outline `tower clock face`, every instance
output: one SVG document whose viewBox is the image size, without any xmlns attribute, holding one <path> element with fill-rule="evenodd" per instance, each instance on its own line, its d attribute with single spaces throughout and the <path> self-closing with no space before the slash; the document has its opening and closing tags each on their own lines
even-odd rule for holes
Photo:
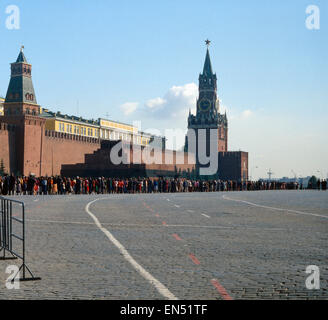
<svg viewBox="0 0 328 320">
<path fill-rule="evenodd" d="M 200 109 L 202 112 L 206 112 L 210 109 L 211 105 L 211 102 L 208 100 L 207 99 L 203 99 L 202 101 L 201 99 L 200 106 L 199 104 Z"/>
</svg>

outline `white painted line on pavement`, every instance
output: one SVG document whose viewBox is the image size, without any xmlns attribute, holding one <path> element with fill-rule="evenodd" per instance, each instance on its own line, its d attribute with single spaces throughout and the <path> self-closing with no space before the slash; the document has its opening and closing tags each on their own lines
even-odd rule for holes
<svg viewBox="0 0 328 320">
<path fill-rule="evenodd" d="M 176 205 L 174 205 L 175 207 L 180 208 L 182 206 Z"/>
<path fill-rule="evenodd" d="M 289 209 L 278 208 L 274 207 L 261 205 L 254 203 L 242 200 L 232 199 L 226 196 L 222 196 L 223 199 L 232 201 L 239 202 L 254 206 L 264 208 L 273 210 L 282 211 L 289 213 L 306 215 L 319 217 L 323 218 L 328 219 L 328 216 L 321 215 L 312 213 L 305 212 Z"/>
<path fill-rule="evenodd" d="M 202 214 L 203 216 L 207 218 L 211 218 L 211 217 L 205 214 Z"/>
<path fill-rule="evenodd" d="M 138 263 L 129 253 L 125 248 L 107 229 L 103 228 L 101 224 L 97 218 L 90 210 L 90 205 L 101 199 L 96 199 L 86 205 L 85 210 L 91 217 L 94 221 L 96 225 L 108 238 L 119 250 L 123 256 L 133 267 L 143 277 L 152 285 L 153 285 L 162 296 L 170 300 L 178 300 L 160 281 L 155 278 Z"/>
<path fill-rule="evenodd" d="M 240 228 L 244 230 L 245 229 L 250 229 L 254 230 L 258 229 L 270 231 L 289 231 L 292 229 L 276 228 L 265 228 L 255 227 L 244 225 L 219 226 L 194 225 L 183 225 L 185 224 L 177 225 L 178 224 L 172 225 L 167 224 L 166 227 L 181 228 L 198 228 L 221 229 L 236 229 Z M 58 220 L 34 219 L 26 219 L 26 221 L 31 222 L 47 223 L 66 224 L 89 225 L 94 225 L 94 223 L 86 222 L 82 222 Z M 111 227 L 116 227 L 120 228 L 121 227 L 125 228 L 127 227 L 150 228 L 163 228 L 163 225 L 156 224 L 152 225 L 151 224 L 147 225 L 143 224 L 120 224 L 106 223 L 101 224 L 103 225 L 107 225 Z M 321 232 L 316 232 L 319 233 Z"/>
</svg>

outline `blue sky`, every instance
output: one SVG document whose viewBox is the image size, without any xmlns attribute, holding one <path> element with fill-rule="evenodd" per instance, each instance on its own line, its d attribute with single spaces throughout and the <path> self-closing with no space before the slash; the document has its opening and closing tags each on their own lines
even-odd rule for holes
<svg viewBox="0 0 328 320">
<path fill-rule="evenodd" d="M 226 110 L 229 118 L 229 150 L 249 150 L 251 175 L 264 177 L 270 167 L 277 177 L 293 175 L 292 170 L 301 176 L 313 174 L 327 176 L 328 170 L 327 132 L 328 70 L 327 54 L 328 50 L 328 1 L 303 0 L 273 1 L 269 0 L 247 1 L 243 0 L 161 1 L 60 0 L 56 1 L 30 0 L 0 1 L 0 95 L 5 95 L 9 79 L 9 63 L 16 59 L 21 45 L 25 45 L 25 55 L 33 67 L 33 77 L 38 103 L 55 111 L 92 118 L 105 117 L 125 122 L 142 120 L 142 129 L 155 128 L 163 130 L 167 128 L 180 128 L 185 131 L 187 124 L 186 113 L 195 107 L 198 76 L 202 69 L 205 56 L 205 39 L 212 39 L 211 54 L 213 67 L 217 74 L 222 110 Z M 5 29 L 6 7 L 14 3 L 20 8 L 21 20 L 20 30 L 9 30 Z M 320 8 L 320 30 L 309 30 L 305 27 L 306 7 L 313 4 Z"/>
</svg>

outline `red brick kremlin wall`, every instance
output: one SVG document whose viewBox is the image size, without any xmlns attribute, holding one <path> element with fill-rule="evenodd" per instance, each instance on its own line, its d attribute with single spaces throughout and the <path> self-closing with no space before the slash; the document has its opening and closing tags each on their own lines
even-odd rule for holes
<svg viewBox="0 0 328 320">
<path fill-rule="evenodd" d="M 6 172 L 9 172 L 11 167 L 14 165 L 12 163 L 16 160 L 13 158 L 15 155 L 14 150 L 10 150 L 9 145 L 14 142 L 15 136 L 15 131 L 14 126 L 11 126 L 5 123 L 0 121 L 0 162 L 3 161 L 4 167 Z"/>
<path fill-rule="evenodd" d="M 92 138 L 84 137 L 68 134 L 60 133 L 52 131 L 45 131 L 43 138 L 42 158 L 41 171 L 41 175 L 60 175 L 62 167 L 62 165 L 83 163 L 85 159 L 85 155 L 92 153 L 100 148 L 100 140 Z"/>
</svg>

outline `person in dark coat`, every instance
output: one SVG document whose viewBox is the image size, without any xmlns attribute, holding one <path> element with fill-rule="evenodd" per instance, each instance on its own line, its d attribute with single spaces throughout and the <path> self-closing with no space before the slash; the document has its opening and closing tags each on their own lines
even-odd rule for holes
<svg viewBox="0 0 328 320">
<path fill-rule="evenodd" d="M 28 195 L 33 195 L 34 193 L 34 188 L 36 181 L 34 177 L 32 176 L 31 175 L 28 179 L 27 186 Z"/>
<path fill-rule="evenodd" d="M 327 190 L 327 180 L 323 180 L 322 183 L 322 190 L 325 191 Z"/>
<path fill-rule="evenodd" d="M 9 179 L 8 175 L 5 175 L 4 178 L 2 191 L 3 195 L 8 195 L 9 189 Z"/>
<path fill-rule="evenodd" d="M 80 194 L 81 192 L 81 181 L 79 177 L 76 178 L 75 192 L 76 194 Z"/>
<path fill-rule="evenodd" d="M 9 178 L 9 195 L 14 195 L 15 193 L 15 181 L 16 181 L 15 177 L 11 174 Z"/>
<path fill-rule="evenodd" d="M 319 192 L 320 190 L 321 182 L 319 178 L 317 181 L 317 188 Z"/>
</svg>

